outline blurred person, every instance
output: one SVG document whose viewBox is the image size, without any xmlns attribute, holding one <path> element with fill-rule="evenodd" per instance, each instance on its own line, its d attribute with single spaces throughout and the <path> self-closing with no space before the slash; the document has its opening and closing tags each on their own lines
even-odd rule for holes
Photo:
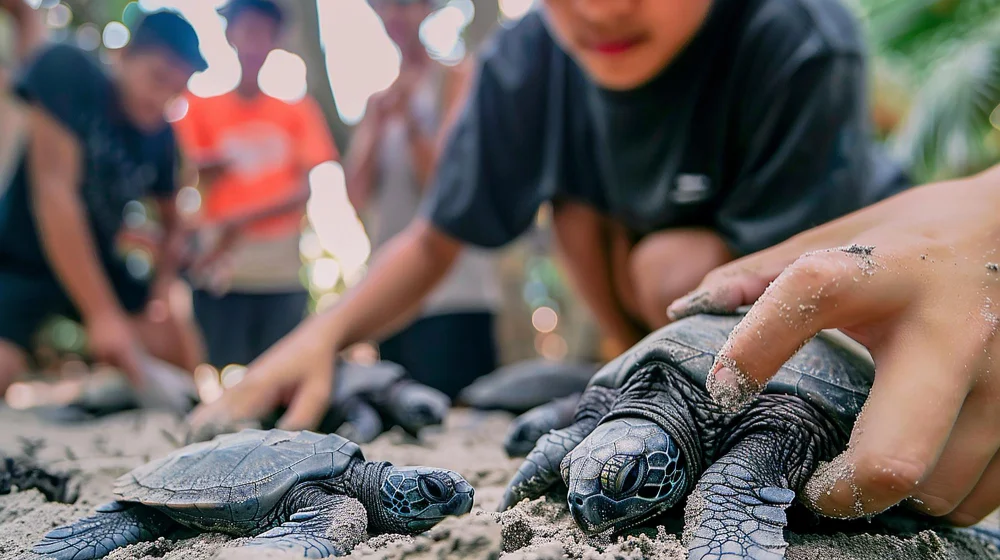
<svg viewBox="0 0 1000 560">
<path fill-rule="evenodd" d="M 40 12 L 31 8 L 24 0 L 0 0 L 0 124 L 0 195 L 9 183 L 11 174 L 15 171 L 18 157 L 23 149 L 27 124 L 27 112 L 25 106 L 10 91 L 11 79 L 17 69 L 29 55 L 45 41 L 45 31 Z"/>
<path fill-rule="evenodd" d="M 243 77 L 234 91 L 207 99 L 190 95 L 188 114 L 175 125 L 186 153 L 200 169 L 200 184 L 205 196 L 198 240 L 203 252 L 192 265 L 194 314 L 204 336 L 210 362 L 219 369 L 231 364 L 245 365 L 292 330 L 305 316 L 310 297 L 300 278 L 301 262 L 299 240 L 310 190 L 308 174 L 317 165 L 340 158 L 318 104 L 309 96 L 294 102 L 280 101 L 261 92 L 258 76 L 270 52 L 279 45 L 285 17 L 279 5 L 269 0 L 234 0 L 219 9 L 227 22 L 226 37 L 237 53 Z"/>
<path fill-rule="evenodd" d="M 348 193 L 357 211 L 367 215 L 373 250 L 378 252 L 387 242 L 405 229 L 416 216 L 436 163 L 442 119 L 461 101 L 456 98 L 466 78 L 467 67 L 452 69 L 432 60 L 419 38 L 419 28 L 436 4 L 431 0 L 372 0 L 372 5 L 401 54 L 400 75 L 391 87 L 371 98 L 365 116 L 357 128 L 346 168 Z M 494 320 L 501 296 L 492 254 L 468 247 L 457 259 L 450 272 L 426 299 L 417 320 L 378 344 L 381 358 L 403 365 L 416 380 L 442 391 L 453 398 L 475 379 L 494 370 L 497 365 Z"/>
<path fill-rule="evenodd" d="M 86 329 L 88 349 L 95 359 L 120 368 L 133 382 L 142 384 L 140 369 L 146 353 L 190 370 L 194 361 L 178 350 L 184 345 L 175 338 L 180 327 L 164 313 L 149 313 L 147 303 L 177 275 L 168 258 L 157 267 L 157 278 L 151 283 L 133 278 L 117 251 L 116 238 L 122 229 L 125 204 L 149 196 L 156 197 L 165 226 L 164 247 L 172 247 L 179 234 L 174 206 L 176 149 L 173 133 L 163 118 L 166 105 L 183 92 L 192 73 L 206 68 L 195 32 L 188 22 L 172 12 L 159 12 L 146 16 L 135 28 L 129 46 L 122 51 L 108 74 L 81 50 L 62 44 L 38 50 L 14 88 L 28 106 L 27 145 L 0 201 L 0 394 L 17 375 L 28 369 L 28 352 L 38 327 L 53 314 L 81 319 Z"/>
<path fill-rule="evenodd" d="M 825 0 L 543 0 L 539 9 L 498 34 L 482 53 L 467 101 L 455 120 L 420 217 L 379 252 L 366 278 L 326 313 L 315 316 L 253 363 L 242 383 L 192 414 L 193 424 L 229 421 L 266 414 L 284 401 L 289 405 L 280 425 L 287 428 L 313 427 L 322 413 L 333 378 L 331 355 L 355 342 L 391 333 L 415 314 L 423 298 L 444 278 L 465 244 L 487 247 L 506 245 L 530 227 L 541 204 L 553 202 L 555 232 L 574 284 L 606 333 L 623 349 L 666 321 L 668 303 L 695 287 L 707 272 L 737 257 L 771 246 L 805 230 L 908 188 L 906 175 L 876 149 L 871 134 L 865 49 L 854 16 L 839 1 Z"/>
</svg>

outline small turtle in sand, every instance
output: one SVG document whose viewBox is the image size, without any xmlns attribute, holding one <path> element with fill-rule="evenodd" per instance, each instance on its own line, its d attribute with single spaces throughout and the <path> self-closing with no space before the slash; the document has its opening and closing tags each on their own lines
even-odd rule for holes
<svg viewBox="0 0 1000 560">
<path fill-rule="evenodd" d="M 502 367 L 491 373 L 478 379 L 462 391 L 455 400 L 461 404 L 481 410 L 500 410 L 518 414 L 524 413 L 534 408 L 570 395 L 582 393 L 600 366 L 593 363 L 552 361 L 540 359 L 520 362 Z"/>
<path fill-rule="evenodd" d="M 336 433 L 358 443 L 368 443 L 384 432 L 396 426 L 412 437 L 417 438 L 425 428 L 442 424 L 450 409 L 451 401 L 444 393 L 419 383 L 412 379 L 403 367 L 392 362 L 382 361 L 369 365 L 339 361 L 336 368 L 336 386 L 331 398 L 331 405 L 318 430 L 325 433 Z M 284 411 L 280 410 L 264 424 L 271 428 Z"/>
<path fill-rule="evenodd" d="M 568 487 L 568 506 L 579 527 L 588 534 L 620 532 L 659 517 L 687 497 L 683 540 L 692 559 L 752 558 L 756 560 L 784 558 L 786 509 L 791 506 L 817 468 L 845 450 L 875 375 L 870 357 L 826 332 L 813 339 L 783 366 L 750 406 L 733 412 L 714 404 L 705 387 L 716 356 L 740 317 L 699 315 L 675 323 L 652 334 L 597 373 L 580 400 L 572 426 L 543 435 L 507 487 L 502 509 L 508 509 L 524 498 L 540 497 L 562 480 Z M 914 514 L 898 513 L 903 520 L 931 521 Z M 795 520 L 817 519 L 805 509 Z"/>
<path fill-rule="evenodd" d="M 115 484 L 118 500 L 98 507 L 96 515 L 50 531 L 31 551 L 60 560 L 83 560 L 103 557 L 118 547 L 155 539 L 181 527 L 252 537 L 247 546 L 277 549 L 314 557 L 345 555 L 369 533 L 416 534 L 428 530 L 447 516 L 469 513 L 473 504 L 473 488 L 459 475 L 449 470 L 420 467 L 397 467 L 385 462 L 367 462 L 358 446 L 342 437 L 304 432 L 246 430 L 183 448 L 125 474 Z"/>
<path fill-rule="evenodd" d="M 71 474 L 47 470 L 37 463 L 32 458 L 21 455 L 10 455 L 0 452 L 0 496 L 17 491 L 37 490 L 45 496 L 46 500 L 64 503 L 74 503 L 77 498 L 78 489 L 71 482 Z"/>
</svg>

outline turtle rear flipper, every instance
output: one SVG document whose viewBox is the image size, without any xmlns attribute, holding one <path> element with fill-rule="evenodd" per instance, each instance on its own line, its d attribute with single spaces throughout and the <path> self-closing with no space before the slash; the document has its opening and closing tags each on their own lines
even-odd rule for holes
<svg viewBox="0 0 1000 560">
<path fill-rule="evenodd" d="M 505 437 L 504 446 L 509 457 L 525 457 L 531 450 L 542 436 L 552 430 L 564 429 L 573 423 L 577 406 L 581 397 L 580 392 L 572 395 L 554 400 L 546 404 L 536 407 L 514 419 Z"/>
<path fill-rule="evenodd" d="M 31 549 L 34 553 L 58 560 L 86 560 L 102 558 L 115 549 L 140 542 L 154 540 L 176 527 L 175 523 L 165 515 L 152 508 L 133 503 L 111 502 L 98 507 L 95 515 L 52 530 L 38 543 Z"/>
<path fill-rule="evenodd" d="M 590 434 L 610 409 L 616 396 L 615 390 L 600 386 L 591 386 L 580 399 L 575 416 L 576 421 L 565 429 L 552 431 L 540 438 L 537 444 L 524 461 L 508 484 L 500 508 L 500 512 L 509 509 L 525 498 L 532 499 L 542 496 L 561 480 L 561 463 L 566 456 Z"/>
<path fill-rule="evenodd" d="M 367 516 L 364 506 L 358 500 L 340 495 L 328 495 L 316 493 L 312 504 L 299 509 L 284 523 L 252 539 L 246 546 L 251 547 L 259 547 L 297 553 L 308 558 L 324 558 L 332 556 L 344 556 L 350 553 L 354 547 L 366 538 Z"/>
</svg>

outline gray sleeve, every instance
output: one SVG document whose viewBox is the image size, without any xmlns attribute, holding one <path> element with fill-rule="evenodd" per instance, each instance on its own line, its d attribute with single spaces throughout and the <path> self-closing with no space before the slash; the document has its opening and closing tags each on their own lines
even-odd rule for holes
<svg viewBox="0 0 1000 560">
<path fill-rule="evenodd" d="M 449 135 L 421 213 L 443 232 L 466 243 L 484 247 L 497 247 L 512 241 L 529 228 L 540 205 L 551 197 L 553 188 L 544 178 L 547 145 L 551 140 L 549 116 L 549 69 L 555 47 L 540 17 L 533 12 L 512 28 L 500 31 L 482 53 L 469 98 Z"/>
<path fill-rule="evenodd" d="M 861 208 L 872 199 L 871 191 L 879 188 L 873 166 L 873 142 L 868 125 L 866 69 L 862 58 L 856 55 L 826 54 L 800 62 L 794 71 L 778 78 L 764 74 L 750 81 L 738 125 L 738 152 L 744 154 L 736 169 L 736 179 L 716 215 L 717 228 L 736 255 L 745 255 L 773 246 L 796 234 Z"/>
</svg>

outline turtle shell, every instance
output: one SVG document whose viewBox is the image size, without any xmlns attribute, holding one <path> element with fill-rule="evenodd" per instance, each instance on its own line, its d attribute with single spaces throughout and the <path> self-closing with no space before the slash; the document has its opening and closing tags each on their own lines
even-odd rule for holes
<svg viewBox="0 0 1000 560">
<path fill-rule="evenodd" d="M 387 389 L 407 376 L 407 372 L 402 366 L 392 362 L 380 361 L 370 365 L 366 365 L 353 362 L 338 361 L 335 378 L 337 382 L 333 402 L 339 402 L 357 395 L 376 393 Z"/>
<path fill-rule="evenodd" d="M 539 359 L 520 362 L 502 367 L 489 374 L 478 379 L 459 394 L 457 400 L 466 405 L 482 410 L 505 410 L 516 414 L 520 414 L 558 398 L 581 392 L 587 387 L 589 381 L 598 370 L 598 366 L 593 363 L 552 361 Z"/>
<path fill-rule="evenodd" d="M 763 393 L 795 395 L 826 412 L 834 419 L 846 425 L 853 424 L 866 399 L 874 377 L 874 364 L 860 345 L 845 342 L 846 336 L 824 332 L 810 341 L 791 358 L 765 386 Z M 618 389 L 635 373 L 651 362 L 664 362 L 673 366 L 704 388 L 717 354 L 742 316 L 697 315 L 671 324 L 649 335 L 628 351 L 601 369 L 591 380 L 590 384 Z"/>
<path fill-rule="evenodd" d="M 220 436 L 210 441 L 187 446 L 125 474 L 116 481 L 115 491 L 121 501 L 141 503 L 159 509 L 183 524 L 202 529 L 238 533 L 243 529 L 258 527 L 293 486 L 307 481 L 336 478 L 344 473 L 352 462 L 365 460 L 358 445 L 340 436 L 277 430 L 244 430 L 238 433 Z"/>
</svg>

